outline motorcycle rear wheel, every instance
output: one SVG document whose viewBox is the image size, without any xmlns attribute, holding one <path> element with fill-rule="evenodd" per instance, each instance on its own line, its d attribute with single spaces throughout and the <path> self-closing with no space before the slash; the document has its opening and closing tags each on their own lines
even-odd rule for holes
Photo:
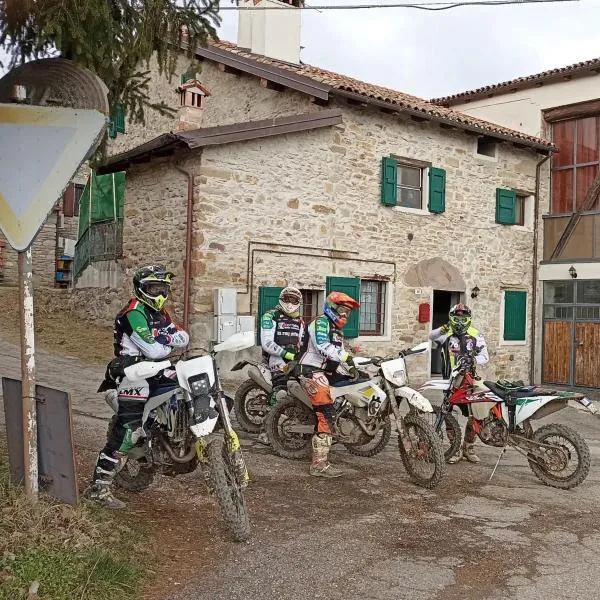
<svg viewBox="0 0 600 600">
<path fill-rule="evenodd" d="M 245 541 L 250 537 L 251 529 L 243 492 L 237 480 L 233 463 L 225 442 L 220 438 L 216 438 L 208 446 L 206 454 L 210 470 L 211 483 L 225 522 L 233 535 L 234 540 L 240 542 Z"/>
<path fill-rule="evenodd" d="M 405 434 L 398 437 L 400 455 L 405 468 L 412 481 L 420 486 L 431 489 L 438 485 L 445 471 L 445 460 L 441 442 L 439 436 L 423 418 L 414 414 L 410 414 L 404 418 Z M 416 466 L 417 460 L 429 466 L 431 473 L 427 475 L 421 475 L 417 470 Z M 417 446 L 413 449 L 411 431 L 417 436 Z M 411 443 L 410 452 L 405 445 L 405 440 Z"/>
<path fill-rule="evenodd" d="M 391 436 L 391 423 L 389 415 L 386 418 L 382 428 L 377 433 L 374 437 L 370 439 L 366 442 L 361 444 L 344 444 L 349 453 L 362 457 L 372 457 L 380 453 L 385 448 L 389 441 Z"/>
<path fill-rule="evenodd" d="M 315 416 L 312 410 L 296 399 L 288 396 L 279 401 L 269 412 L 265 424 L 266 432 L 273 451 L 279 456 L 283 458 L 298 460 L 304 459 L 310 456 L 312 449 L 312 435 L 290 433 L 286 435 L 286 424 L 315 425 Z"/>
<path fill-rule="evenodd" d="M 566 452 L 569 458 L 567 465 L 573 458 L 569 446 L 573 448 L 578 457 L 575 469 L 572 473 L 561 477 L 553 470 L 542 465 L 529 458 L 529 466 L 538 479 L 546 485 L 560 489 L 570 489 L 579 485 L 585 480 L 589 473 L 591 461 L 589 447 L 581 435 L 570 427 L 558 424 L 549 424 L 539 428 L 533 433 L 532 440 L 541 443 L 553 444 L 562 448 L 563 452 Z M 548 454 L 549 461 L 553 459 L 552 455 Z M 560 456 L 556 457 L 560 460 Z"/>
<path fill-rule="evenodd" d="M 239 428 L 248 433 L 261 433 L 265 417 L 268 412 L 268 394 L 260 386 L 250 379 L 242 383 L 236 391 L 234 398 L 234 412 Z M 263 416 L 249 412 L 248 406 L 251 402 L 253 406 L 261 407 L 265 414 Z M 249 395 L 254 392 L 259 392 L 255 395 Z"/>
</svg>

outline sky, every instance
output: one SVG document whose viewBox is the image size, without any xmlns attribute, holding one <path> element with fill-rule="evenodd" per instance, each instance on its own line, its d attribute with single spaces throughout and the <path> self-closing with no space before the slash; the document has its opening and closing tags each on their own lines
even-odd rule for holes
<svg viewBox="0 0 600 600">
<path fill-rule="evenodd" d="M 438 12 L 401 8 L 349 10 L 304 11 L 302 17 L 302 61 L 307 63 L 425 98 L 438 97 L 589 59 L 600 57 L 600 36 L 597 29 L 600 18 L 600 0 L 580 0 L 576 2 L 485 7 L 469 6 Z M 224 10 L 219 31 L 220 38 L 236 42 L 238 11 Z M 388 4 L 399 0 L 307 0 L 307 4 L 332 6 L 343 4 Z M 231 0 L 220 0 L 223 7 L 232 6 Z"/>
<path fill-rule="evenodd" d="M 600 0 L 581 0 L 577 2 L 486 7 L 470 6 L 437 12 L 398 8 L 350 10 L 303 11 L 301 61 L 425 98 L 438 97 L 589 59 L 600 57 Z M 219 32 L 220 38 L 235 42 L 237 38 L 237 11 L 222 11 L 222 23 Z M 307 4 L 322 5 L 388 3 L 399 0 L 307 0 Z M 229 6 L 228 0 L 222 0 L 222 6 Z"/>
</svg>

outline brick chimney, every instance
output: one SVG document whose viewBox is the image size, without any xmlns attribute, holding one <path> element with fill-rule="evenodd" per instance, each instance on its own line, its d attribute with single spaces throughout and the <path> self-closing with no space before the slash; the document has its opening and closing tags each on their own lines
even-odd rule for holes
<svg viewBox="0 0 600 600">
<path fill-rule="evenodd" d="M 257 10 L 240 10 L 238 26 L 238 46 L 257 54 L 295 64 L 300 64 L 300 54 L 301 10 L 298 9 L 304 5 L 304 0 L 240 0 L 240 7 L 253 7 Z M 269 7 L 278 7 L 271 10 L 260 10 Z"/>
</svg>

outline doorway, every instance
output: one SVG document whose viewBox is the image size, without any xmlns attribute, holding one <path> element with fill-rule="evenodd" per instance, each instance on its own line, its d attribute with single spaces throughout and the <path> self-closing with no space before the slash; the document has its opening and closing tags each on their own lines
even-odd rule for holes
<svg viewBox="0 0 600 600">
<path fill-rule="evenodd" d="M 433 290 L 432 316 L 432 320 L 431 324 L 432 330 L 437 328 L 448 322 L 448 317 L 451 307 L 460 302 L 461 298 L 461 292 L 457 292 L 444 290 Z M 431 352 L 431 375 L 442 375 L 441 347 L 432 347 Z"/>
</svg>

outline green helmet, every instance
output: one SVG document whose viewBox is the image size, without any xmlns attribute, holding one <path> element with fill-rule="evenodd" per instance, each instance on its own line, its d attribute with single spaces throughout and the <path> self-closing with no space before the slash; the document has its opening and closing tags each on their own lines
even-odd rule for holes
<svg viewBox="0 0 600 600">
<path fill-rule="evenodd" d="M 166 269 L 163 265 L 152 265 L 138 269 L 134 275 L 133 280 L 134 291 L 136 298 L 154 310 L 159 311 L 162 309 L 171 291 L 171 285 L 174 274 Z"/>
</svg>

